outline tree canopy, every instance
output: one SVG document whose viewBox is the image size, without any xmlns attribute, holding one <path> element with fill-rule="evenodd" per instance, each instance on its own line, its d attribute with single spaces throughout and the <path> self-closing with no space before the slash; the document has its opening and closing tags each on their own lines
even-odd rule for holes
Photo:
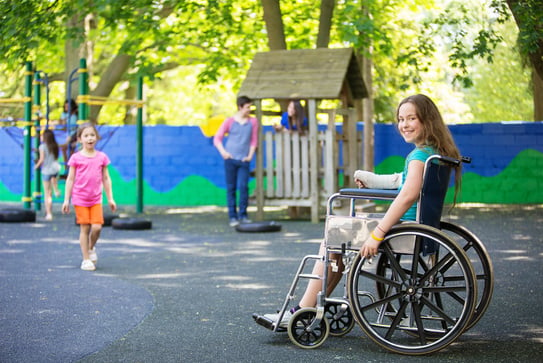
<svg viewBox="0 0 543 363">
<path fill-rule="evenodd" d="M 499 27 L 512 16 L 518 27 L 518 51 L 535 72 L 540 72 L 543 35 L 540 22 L 542 9 L 541 0 L 516 1 L 494 0 L 474 0 L 467 2 L 421 0 L 410 2 L 395 0 L 325 0 L 318 2 L 303 0 L 278 1 L 201 0 L 5 0 L 0 3 L 0 68 L 3 72 L 18 75 L 24 61 L 33 60 L 39 69 L 47 70 L 51 81 L 66 81 L 68 73 L 77 66 L 80 57 L 87 58 L 90 73 L 91 93 L 100 96 L 129 96 L 133 91 L 131 85 L 137 76 L 143 76 L 154 85 L 149 93 L 149 113 L 154 113 L 155 122 L 165 122 L 171 117 L 190 118 L 195 122 L 225 111 L 225 107 L 233 108 L 232 97 L 225 97 L 222 93 L 234 95 L 255 53 L 273 48 L 312 48 L 326 43 L 330 47 L 352 47 L 373 61 L 375 115 L 376 121 L 390 121 L 392 111 L 400 96 L 410 92 L 425 92 L 436 94 L 452 113 L 470 104 L 463 99 L 474 94 L 465 90 L 484 81 L 485 63 L 495 61 L 495 47 L 515 38 L 510 27 Z M 524 82 L 526 88 L 518 90 L 529 97 L 528 79 L 520 61 L 514 61 L 516 68 L 509 67 L 508 71 L 522 74 L 509 82 Z M 180 117 L 180 110 L 163 111 L 168 101 L 189 107 L 191 111 Z M 0 89 L 5 95 L 17 91 L 12 80 Z M 515 50 L 500 56 L 518 60 Z M 324 34 L 322 28 L 327 20 L 330 25 L 329 33 Z M 456 118 L 465 120 L 469 110 L 460 113 Z M 283 33 L 283 42 L 270 42 Z"/>
</svg>

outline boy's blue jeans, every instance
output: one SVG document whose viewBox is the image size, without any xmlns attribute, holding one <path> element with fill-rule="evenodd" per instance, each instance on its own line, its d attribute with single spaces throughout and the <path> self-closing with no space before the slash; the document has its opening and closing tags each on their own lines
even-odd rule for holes
<svg viewBox="0 0 543 363">
<path fill-rule="evenodd" d="M 248 186 L 250 162 L 245 162 L 240 160 L 226 159 L 224 164 L 225 169 L 227 196 L 228 214 L 230 219 L 239 219 L 247 217 L 248 197 Z M 236 190 L 239 186 L 239 215 L 238 215 L 236 203 Z"/>
</svg>

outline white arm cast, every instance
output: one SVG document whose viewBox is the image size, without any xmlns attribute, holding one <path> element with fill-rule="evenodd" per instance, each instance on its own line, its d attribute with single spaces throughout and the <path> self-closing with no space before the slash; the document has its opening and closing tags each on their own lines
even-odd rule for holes
<svg viewBox="0 0 543 363">
<path fill-rule="evenodd" d="M 361 170 L 357 170 L 354 174 L 354 179 L 362 182 L 365 188 L 376 189 L 398 189 L 400 185 L 401 181 L 401 173 L 388 174 L 382 175 L 376 174 L 372 172 Z"/>
</svg>

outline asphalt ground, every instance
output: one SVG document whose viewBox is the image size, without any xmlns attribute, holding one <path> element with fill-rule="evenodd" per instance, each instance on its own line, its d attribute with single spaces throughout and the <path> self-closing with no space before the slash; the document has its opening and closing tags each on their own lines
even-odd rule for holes
<svg viewBox="0 0 543 363">
<path fill-rule="evenodd" d="M 426 357 L 402 356 L 385 351 L 368 338 L 359 327 L 342 337 L 329 337 L 320 348 L 312 350 L 301 349 L 291 343 L 286 333 L 275 333 L 254 323 L 251 314 L 273 312 L 280 307 L 302 256 L 316 253 L 324 232 L 324 222 L 313 224 L 306 220 L 288 220 L 285 209 L 266 211 L 266 219 L 281 222 L 282 231 L 269 233 L 240 233 L 227 226 L 226 210 L 218 207 L 184 208 L 147 208 L 144 217 L 153 221 L 153 229 L 140 231 L 104 228 L 97 247 L 99 260 L 97 271 L 89 272 L 80 270 L 79 229 L 74 223 L 74 215 L 61 215 L 56 204 L 54 221 L 46 222 L 40 212 L 36 223 L 0 223 L 0 362 L 333 362 L 337 361 L 400 362 L 540 362 L 543 355 L 543 281 L 543 206 L 457 207 L 448 218 L 470 229 L 485 243 L 494 265 L 495 287 L 491 304 L 480 322 L 445 349 Z M 133 210 L 127 209 L 120 212 L 134 216 Z M 1 208 L 14 205 L 0 204 Z"/>
</svg>

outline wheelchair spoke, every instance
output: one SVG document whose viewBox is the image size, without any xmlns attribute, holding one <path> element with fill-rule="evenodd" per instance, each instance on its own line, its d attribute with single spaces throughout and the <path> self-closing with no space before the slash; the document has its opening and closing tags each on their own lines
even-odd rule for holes
<svg viewBox="0 0 543 363">
<path fill-rule="evenodd" d="M 400 293 L 395 294 L 379 300 L 372 303 L 368 305 L 363 306 L 360 311 L 365 311 L 372 310 L 378 308 L 383 305 L 385 305 L 398 299 L 402 297 L 404 294 L 400 292 Z M 365 293 L 361 293 L 360 296 L 365 296 Z"/>
<path fill-rule="evenodd" d="M 424 226 L 412 226 L 407 224 L 395 227 L 388 233 L 380 251 L 379 261 L 374 265 L 359 257 L 349 275 L 348 293 L 353 315 L 363 330 L 376 342 L 391 351 L 414 355 L 434 352 L 446 346 L 456 339 L 464 330 L 474 310 L 477 289 L 473 269 L 465 253 L 454 241 L 433 228 Z M 426 248 L 431 245 L 430 251 L 435 252 L 424 257 L 422 251 Z"/>
<path fill-rule="evenodd" d="M 367 272 L 369 271 L 359 270 L 359 275 L 370 279 L 377 282 L 397 288 L 401 288 L 401 282 L 395 281 L 382 276 L 376 275 L 375 273 Z"/>
<path fill-rule="evenodd" d="M 422 308 L 420 304 L 414 302 L 413 307 L 413 314 L 415 318 L 415 322 L 416 322 L 419 339 L 421 345 L 425 345 L 426 343 L 426 335 L 421 317 L 421 312 Z"/>
<path fill-rule="evenodd" d="M 401 304 L 398 312 L 390 325 L 390 326 L 385 335 L 386 340 L 387 339 L 391 339 L 392 336 L 397 327 L 399 326 L 406 309 L 408 305 L 408 302 L 404 300 Z"/>
<path fill-rule="evenodd" d="M 456 321 L 454 318 L 452 318 L 447 314 L 440 308 L 431 302 L 430 300 L 423 296 L 421 299 L 425 305 L 429 307 L 431 310 L 437 314 L 451 325 L 454 325 Z"/>
<path fill-rule="evenodd" d="M 407 277 L 407 273 L 402 267 L 399 263 L 399 262 L 396 258 L 396 256 L 390 247 L 389 243 L 385 243 L 383 247 L 386 256 L 389 262 L 390 266 L 393 271 L 397 272 L 400 277 L 401 280 L 405 280 L 409 277 Z"/>
</svg>

